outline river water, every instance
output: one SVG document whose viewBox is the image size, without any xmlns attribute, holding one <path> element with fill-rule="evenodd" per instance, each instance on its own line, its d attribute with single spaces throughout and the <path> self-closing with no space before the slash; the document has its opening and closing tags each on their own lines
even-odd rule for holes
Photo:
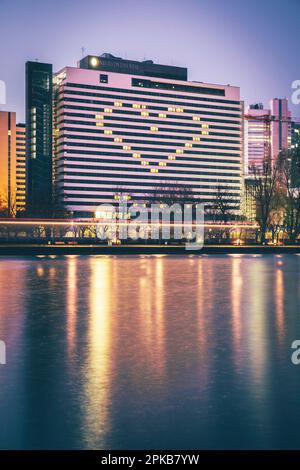
<svg viewBox="0 0 300 470">
<path fill-rule="evenodd" d="M 221 449 L 300 448 L 300 367 L 291 363 L 291 343 L 300 337 L 300 308 L 299 277 L 300 257 L 296 255 L 223 255 L 187 256 L 85 256 L 0 258 L 0 339 L 6 342 L 6 365 L 0 365 L 0 448 L 13 449 Z"/>
</svg>

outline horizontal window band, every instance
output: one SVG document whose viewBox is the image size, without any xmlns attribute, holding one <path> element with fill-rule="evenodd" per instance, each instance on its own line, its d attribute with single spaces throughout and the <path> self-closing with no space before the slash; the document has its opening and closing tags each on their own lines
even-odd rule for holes
<svg viewBox="0 0 300 470">
<path fill-rule="evenodd" d="M 201 121 L 196 124 L 183 123 L 179 122 L 174 123 L 165 121 L 146 120 L 136 119 L 122 119 L 122 122 L 114 123 L 114 121 L 119 121 L 121 120 L 113 116 L 104 116 L 103 123 L 105 127 L 120 127 L 126 129 L 137 129 L 148 130 L 151 125 L 159 126 L 161 131 L 163 129 L 167 132 L 197 133 L 201 130 L 218 129 L 225 131 L 234 131 L 237 136 L 241 136 L 241 131 L 240 127 L 230 127 L 218 126 L 210 123 L 208 128 L 201 127 Z M 62 117 L 61 115 L 56 125 L 67 124 L 75 124 L 83 126 L 93 127 L 95 129 L 96 125 L 95 116 L 93 113 L 89 117 L 94 121 L 79 121 L 75 119 L 66 119 L 66 117 L 71 117 L 76 115 L 69 113 L 65 113 Z M 127 124 L 127 122 L 132 123 L 140 124 L 138 127 L 133 124 Z M 160 127 L 165 125 L 175 126 L 177 127 Z M 179 129 L 183 127 L 193 128 L 191 130 L 187 129 Z M 76 116 L 77 117 L 87 117 L 84 115 Z M 126 124 L 122 124 L 124 120 Z"/>
<path fill-rule="evenodd" d="M 216 139 L 211 139 L 205 134 L 201 134 L 201 131 L 179 130 L 173 131 L 177 135 L 161 134 L 157 131 L 147 132 L 149 133 L 139 132 L 131 132 L 115 129 L 120 126 L 113 124 L 105 125 L 105 129 L 90 129 L 74 127 L 61 127 L 59 130 L 60 132 L 58 140 L 65 137 L 69 138 L 75 136 L 74 138 L 82 139 L 86 138 L 95 140 L 101 138 L 100 135 L 105 135 L 105 131 L 109 127 L 113 127 L 114 129 L 111 134 L 111 137 L 105 137 L 105 139 L 112 140 L 117 136 L 140 137 L 144 137 L 154 139 L 168 139 L 173 140 L 178 139 L 188 141 L 195 142 L 194 137 L 199 138 L 198 142 L 201 141 L 216 141 Z M 234 141 L 222 139 L 219 141 L 232 143 L 239 142 L 240 138 L 239 134 L 232 134 L 209 131 L 209 136 L 223 137 L 236 139 Z M 89 135 L 85 136 L 84 134 L 98 134 L 94 137 Z M 141 129 L 140 127 L 134 127 L 135 130 Z M 190 137 L 182 134 L 192 134 Z M 75 132 L 79 134 L 69 134 L 72 132 Z M 146 130 L 149 130 L 149 126 L 147 126 Z M 162 131 L 161 127 L 158 131 Z M 170 132 L 169 128 L 166 132 Z M 182 143 L 178 144 L 182 146 Z"/>
<path fill-rule="evenodd" d="M 67 82 L 63 85 L 66 87 L 101 90 L 102 91 L 106 91 L 119 92 L 127 94 L 135 94 L 140 95 L 168 97 L 168 98 L 172 97 L 182 99 L 188 99 L 205 101 L 209 101 L 219 103 L 224 103 L 240 105 L 240 101 L 236 100 L 232 100 L 211 98 L 188 96 L 172 94 L 157 92 L 144 91 L 128 89 L 110 87 L 106 86 L 99 86 L 82 84 Z"/>
<path fill-rule="evenodd" d="M 71 196 L 67 196 L 64 194 L 60 195 L 63 197 L 65 201 L 72 198 L 73 199 L 95 199 L 99 200 L 104 199 L 109 199 L 109 194 L 101 194 L 97 195 L 89 194 L 75 194 Z M 142 194 L 136 194 L 132 195 L 132 197 L 131 202 L 135 202 L 135 200 L 147 201 L 157 201 L 160 197 L 154 195 L 154 196 L 147 194 L 140 193 Z M 226 198 L 228 201 L 228 199 L 232 200 L 233 197 L 236 196 L 236 200 L 239 201 L 239 199 L 236 194 L 232 193 L 228 193 Z M 197 196 L 206 196 L 206 197 L 211 193 L 208 193 L 203 191 L 198 193 L 197 192 Z M 69 200 L 69 204 L 71 204 L 74 202 Z M 160 195 L 162 199 L 163 198 L 163 194 Z M 130 205 L 130 202 L 127 204 Z M 200 201 L 197 202 L 201 202 L 201 199 Z"/>
<path fill-rule="evenodd" d="M 58 110 L 63 109 L 67 106 L 69 106 L 65 103 L 83 103 L 88 104 L 103 105 L 103 109 L 106 107 L 110 107 L 114 106 L 114 102 L 92 100 L 76 98 L 65 97 L 58 101 Z M 241 124 L 241 115 L 232 116 L 238 118 L 238 121 L 224 120 L 220 119 L 215 119 L 207 117 L 202 117 L 202 115 L 209 115 L 210 113 L 203 111 L 190 110 L 190 114 L 197 114 L 201 115 L 201 119 L 202 121 L 206 120 L 207 121 L 209 120 L 213 122 L 227 122 L 231 124 Z M 156 110 L 166 113 L 170 113 L 172 111 L 168 111 L 168 108 L 161 107 Z M 184 113 L 180 113 L 181 119 L 188 118 Z M 118 110 L 114 110 L 114 112 L 116 115 Z M 102 107 L 100 107 L 99 110 L 101 112 Z M 172 115 L 168 118 L 173 117 Z M 125 114 L 130 114 L 126 113 L 122 112 Z"/>
<path fill-rule="evenodd" d="M 180 177 L 184 180 L 190 181 L 194 180 L 196 182 L 198 181 L 200 176 L 199 174 L 191 174 L 190 172 L 180 171 L 175 170 L 167 172 L 162 172 L 162 168 L 159 169 L 159 173 L 150 173 L 149 168 L 141 167 L 139 170 L 129 174 L 121 173 L 105 173 L 103 169 L 96 167 L 80 167 L 81 170 L 85 170 L 90 169 L 92 170 L 99 169 L 99 172 L 92 171 L 88 172 L 82 171 L 69 171 L 73 168 L 69 167 L 64 167 L 62 171 L 59 171 L 59 178 L 63 179 L 63 176 L 94 177 L 118 177 L 124 179 L 131 179 L 136 178 L 147 179 L 160 178 L 166 181 Z M 232 181 L 239 185 L 242 178 L 237 176 L 236 180 Z M 214 181 L 218 181 L 218 173 L 216 173 Z M 163 173 L 171 173 L 171 175 L 167 175 Z M 202 172 L 201 176 L 203 176 Z"/>
<path fill-rule="evenodd" d="M 73 142 L 71 143 L 67 142 L 64 142 L 64 147 L 83 147 L 102 148 L 122 149 L 122 145 L 117 144 L 113 146 L 104 144 Z M 216 145 L 201 145 L 193 146 L 198 149 L 205 149 L 203 148 L 214 150 L 214 149 L 219 150 L 231 150 L 240 151 L 240 146 L 231 147 Z M 161 150 L 158 145 L 158 147 L 143 147 L 135 145 L 131 147 L 130 151 L 144 151 L 161 152 Z M 189 151 L 182 147 L 182 153 L 190 154 L 197 154 L 197 151 L 189 150 Z M 176 152 L 176 147 L 165 149 L 165 151 L 171 154 Z M 62 144 L 59 144 L 58 147 L 62 147 Z"/>
<path fill-rule="evenodd" d="M 63 173 L 67 172 L 72 169 L 86 169 L 99 170 L 102 172 L 99 174 L 99 178 L 103 174 L 106 178 L 109 174 L 106 172 L 115 170 L 120 171 L 132 171 L 134 172 L 129 174 L 131 178 L 138 178 L 138 176 L 134 177 L 135 171 L 140 171 L 140 169 L 132 169 L 124 167 L 100 167 L 81 165 L 75 165 L 69 166 L 63 165 L 58 168 L 59 172 L 58 173 L 59 175 Z M 191 168 L 191 175 L 198 181 L 207 179 L 206 176 L 213 176 L 214 178 L 210 178 L 209 181 L 215 181 L 219 177 L 234 178 L 230 181 L 238 183 L 241 179 L 241 173 L 237 171 L 234 173 L 222 173 L 221 171 L 209 172 L 202 172 L 200 173 L 198 168 Z M 148 173 L 150 168 L 158 167 L 160 171 L 165 170 L 164 172 L 172 173 L 176 173 L 176 170 L 159 167 L 157 164 L 153 165 L 153 164 L 148 166 Z M 112 173 L 112 176 L 117 177 L 119 173 Z M 74 172 L 73 175 L 75 176 L 81 172 Z M 186 174 L 182 171 L 180 171 L 181 174 Z M 122 174 L 118 177 L 123 178 Z M 101 173 L 103 172 L 105 169 L 106 173 Z"/>
<path fill-rule="evenodd" d="M 241 160 L 240 154 L 239 154 L 212 152 L 207 151 L 194 153 L 185 151 L 183 155 L 179 158 L 185 158 L 185 155 L 191 157 L 195 158 L 194 155 L 213 156 L 217 156 L 221 159 L 213 159 L 211 158 L 205 159 L 201 156 L 201 161 L 211 161 L 215 162 L 222 161 L 230 163 L 230 162 L 234 163 Z M 119 156 L 127 159 L 131 157 L 128 153 L 115 152 L 115 151 L 110 152 L 100 151 L 102 152 L 83 150 L 78 150 L 75 149 L 71 150 L 67 150 L 63 152 L 58 152 L 57 155 L 58 158 L 64 158 L 64 154 L 71 155 L 88 155 L 109 156 Z M 141 157 L 148 158 L 167 158 L 169 153 L 164 149 L 165 155 L 153 155 L 140 152 Z M 223 160 L 222 157 L 226 157 L 235 158 L 235 160 Z M 148 149 L 144 149 L 144 152 L 149 150 Z"/>
<path fill-rule="evenodd" d="M 95 163 L 122 164 L 137 165 L 139 161 L 146 159 L 150 161 L 152 159 L 147 156 L 143 157 L 142 154 L 139 159 L 132 158 L 124 160 L 124 159 L 84 158 L 82 156 L 76 157 L 67 157 L 57 159 L 59 165 L 63 165 L 70 161 L 86 163 Z M 180 157 L 180 161 L 174 160 L 170 160 L 166 157 L 165 157 L 159 160 L 165 162 L 170 168 L 177 167 L 182 167 L 184 163 L 189 166 L 196 168 L 206 168 L 214 170 L 219 169 L 238 169 L 241 167 L 241 163 L 234 162 L 234 166 L 230 167 L 213 165 L 206 165 L 200 164 L 203 160 L 199 159 L 192 159 L 184 158 Z M 218 160 L 218 163 L 222 163 L 225 165 L 233 162 L 227 161 Z M 192 162 L 189 164 L 185 163 L 187 161 Z M 152 162 L 157 164 L 159 162 Z M 210 160 L 205 160 L 206 161 L 212 161 Z M 157 158 L 157 156 L 153 158 Z"/>
<path fill-rule="evenodd" d="M 138 186 L 147 187 L 154 187 L 152 186 L 166 188 L 166 186 L 169 188 L 178 188 L 178 181 L 176 180 L 172 183 L 173 180 L 166 182 L 165 179 L 162 183 L 159 180 L 154 183 L 145 181 L 125 181 L 125 188 L 133 186 L 134 187 Z M 62 179 L 58 178 L 57 183 L 60 189 L 64 189 L 79 190 L 81 189 L 77 186 L 71 187 L 66 184 L 96 184 L 96 180 L 94 181 L 89 180 L 85 179 L 82 180 L 78 179 Z M 118 175 L 113 175 L 111 180 L 106 179 L 102 184 L 105 185 L 111 184 L 112 185 L 119 185 L 120 181 L 113 179 Z M 200 186 L 196 184 L 198 183 L 198 178 L 197 181 L 193 181 L 193 188 L 196 189 Z M 236 189 L 239 190 L 239 186 L 236 186 Z M 218 181 L 219 184 L 222 181 Z M 122 185 L 122 191 L 124 188 Z M 97 187 L 99 188 L 99 184 Z M 116 190 L 116 186 L 114 189 Z"/>
<path fill-rule="evenodd" d="M 170 113 L 174 111 L 168 111 L 168 107 L 172 105 L 190 108 L 204 108 L 205 110 L 212 109 L 216 110 L 227 111 L 227 113 L 217 112 L 203 111 L 196 109 L 192 111 L 185 111 L 197 114 L 201 113 L 218 115 L 223 116 L 238 117 L 241 113 L 241 109 L 239 108 L 218 107 L 213 105 L 207 105 L 195 103 L 183 102 L 178 102 L 162 100 L 156 100 L 126 97 L 127 96 L 118 95 L 98 94 L 86 92 L 77 92 L 69 90 L 65 90 L 59 94 L 57 98 L 57 103 L 60 103 L 64 101 L 90 102 L 102 104 L 109 106 L 114 106 L 114 102 L 116 100 L 130 100 L 140 103 L 145 103 L 143 102 L 159 104 L 161 106 L 152 106 L 151 104 L 147 104 L 147 110 L 164 110 Z M 92 100 L 77 98 L 72 98 L 72 96 L 79 96 L 100 98 L 98 100 Z M 128 108 L 132 109 L 132 103 L 122 102 L 122 108 Z M 116 110 L 120 113 L 128 112 L 120 109 Z M 114 100 L 114 101 L 100 101 L 100 99 Z M 232 110 L 236 112 L 235 114 L 231 114 Z"/>
</svg>

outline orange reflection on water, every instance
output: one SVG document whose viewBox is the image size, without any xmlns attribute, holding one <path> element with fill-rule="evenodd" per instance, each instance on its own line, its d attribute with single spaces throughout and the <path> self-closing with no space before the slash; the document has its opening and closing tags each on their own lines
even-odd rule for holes
<svg viewBox="0 0 300 470">
<path fill-rule="evenodd" d="M 90 289 L 88 320 L 88 326 L 87 339 L 88 349 L 85 364 L 85 383 L 84 388 L 85 398 L 84 403 L 85 411 L 84 415 L 85 419 L 84 430 L 86 443 L 89 448 L 95 448 L 100 440 L 105 443 L 105 437 L 110 427 L 109 405 L 110 397 L 111 349 L 112 319 L 112 297 L 110 293 L 112 290 L 111 267 L 112 263 L 110 259 L 101 257 L 90 258 L 90 264 L 91 272 L 89 281 Z"/>
<path fill-rule="evenodd" d="M 67 286 L 66 293 L 67 327 L 67 342 L 68 352 L 71 357 L 75 351 L 76 336 L 77 314 L 77 258 L 73 257 L 68 257 L 67 272 Z"/>
<path fill-rule="evenodd" d="M 210 311 L 212 307 L 213 291 L 213 280 L 211 270 L 207 271 L 207 267 L 204 258 L 198 258 L 197 263 L 197 275 L 198 279 L 196 285 L 197 327 L 198 336 L 199 364 L 199 373 L 201 373 L 201 384 L 203 388 L 208 385 L 210 373 L 210 365 L 212 358 L 209 348 L 210 347 L 209 340 L 210 317 Z M 204 400 L 204 393 L 203 398 Z"/>
<path fill-rule="evenodd" d="M 275 275 L 275 299 L 276 319 L 276 323 L 278 339 L 282 343 L 284 336 L 285 322 L 284 307 L 284 293 L 283 272 L 281 268 L 277 267 Z"/>
<path fill-rule="evenodd" d="M 0 339 L 13 344 L 18 344 L 18 339 L 21 335 L 23 329 L 24 313 L 24 297 L 17 296 L 15 292 L 23 292 L 25 288 L 24 281 L 24 276 L 26 272 L 25 262 L 21 261 L 11 261 L 10 265 L 4 260 L 0 260 Z"/>
<path fill-rule="evenodd" d="M 197 298 L 197 324 L 198 328 L 199 350 L 200 354 L 202 357 L 207 354 L 207 342 L 208 340 L 206 328 L 207 329 L 206 319 L 207 321 L 206 312 L 204 306 L 205 305 L 206 309 L 211 308 L 210 303 L 211 297 L 211 291 L 213 287 L 213 283 L 211 277 L 211 271 L 204 270 L 205 262 L 203 258 L 198 258 L 198 267 Z"/>
<path fill-rule="evenodd" d="M 248 331 L 249 349 L 249 361 L 251 368 L 253 382 L 254 392 L 257 393 L 259 392 L 263 394 L 266 389 L 266 368 L 269 360 L 266 347 L 267 341 L 267 321 L 266 317 L 268 310 L 268 300 L 266 290 L 266 275 L 263 263 L 256 259 L 250 266 L 250 271 L 249 282 L 247 286 L 248 294 L 251 299 L 249 304 L 248 323 L 247 327 Z"/>
<path fill-rule="evenodd" d="M 241 302 L 243 286 L 242 274 L 241 270 L 243 261 L 242 262 L 242 258 L 237 257 L 233 257 L 231 261 L 232 265 L 231 278 L 231 305 L 232 327 L 232 334 L 234 346 L 234 359 L 236 366 L 240 367 L 241 363 L 241 331 L 242 325 L 241 306 Z"/>
<path fill-rule="evenodd" d="M 148 366 L 151 370 L 151 374 L 158 375 L 162 375 L 165 367 L 165 317 L 167 313 L 165 310 L 164 293 L 166 289 L 166 281 L 164 271 L 165 264 L 163 258 L 159 257 L 155 258 L 147 262 L 145 267 L 145 260 L 141 259 L 140 264 L 141 273 L 146 272 L 139 277 L 139 309 L 140 329 L 144 343 L 143 348 L 145 356 L 144 359 Z"/>
</svg>

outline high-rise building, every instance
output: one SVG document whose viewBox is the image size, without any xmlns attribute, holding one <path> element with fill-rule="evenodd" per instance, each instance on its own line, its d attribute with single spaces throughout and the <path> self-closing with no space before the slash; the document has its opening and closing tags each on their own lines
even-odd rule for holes
<svg viewBox="0 0 300 470">
<path fill-rule="evenodd" d="M 246 173 L 253 165 L 257 166 L 261 166 L 262 162 L 270 155 L 271 142 L 270 125 L 270 109 L 264 109 L 263 105 L 260 103 L 258 104 L 254 104 L 249 106 L 246 113 L 245 134 L 245 153 Z"/>
<path fill-rule="evenodd" d="M 1 209 L 7 210 L 7 215 L 15 216 L 17 212 L 25 209 L 25 187 L 26 179 L 25 156 L 25 126 L 22 124 L 16 124 L 16 112 L 0 111 L 0 193 Z"/>
<path fill-rule="evenodd" d="M 45 216 L 49 215 L 52 196 L 52 65 L 38 62 L 26 62 L 26 140 L 27 172 L 28 176 L 26 189 L 28 209 L 32 214 Z"/>
<path fill-rule="evenodd" d="M 134 202 L 153 201 L 158 191 L 179 192 L 184 188 L 192 192 L 197 201 L 210 204 L 215 200 L 218 187 L 234 207 L 240 204 L 243 173 L 243 105 L 240 100 L 240 91 L 238 87 L 192 82 L 187 81 L 187 69 L 155 64 L 151 61 L 141 62 L 128 61 L 106 54 L 101 56 L 88 56 L 81 60 L 78 67 L 66 67 L 55 75 L 54 121 L 55 125 L 54 175 L 56 188 L 64 205 L 76 214 L 83 216 L 93 216 L 99 204 L 116 202 L 119 192 L 126 193 Z"/>
<path fill-rule="evenodd" d="M 293 121 L 291 124 L 291 148 L 294 149 L 298 147 L 300 147 L 300 122 L 296 121 Z"/>
<path fill-rule="evenodd" d="M 272 114 L 271 133 L 272 137 L 271 144 L 271 150 L 272 160 L 276 161 L 280 152 L 289 148 L 291 144 L 291 114 L 288 107 L 288 99 L 285 98 L 281 99 L 275 98 L 270 101 L 271 116 Z"/>
<path fill-rule="evenodd" d="M 245 115 L 246 128 L 245 147 L 245 157 L 246 172 L 247 174 L 252 165 L 260 167 L 263 161 L 268 158 L 275 162 L 279 154 L 283 150 L 288 150 L 291 146 L 291 114 L 288 107 L 288 100 L 275 98 L 270 101 L 270 109 L 265 109 L 261 103 L 249 106 Z"/>
<path fill-rule="evenodd" d="M 24 123 L 20 123 L 16 125 L 16 197 L 17 211 L 21 211 L 26 209 L 26 127 Z"/>
</svg>

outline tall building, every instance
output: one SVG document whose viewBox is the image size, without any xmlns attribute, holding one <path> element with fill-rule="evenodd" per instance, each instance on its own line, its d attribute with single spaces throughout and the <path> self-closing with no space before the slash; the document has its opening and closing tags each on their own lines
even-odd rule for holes
<svg viewBox="0 0 300 470">
<path fill-rule="evenodd" d="M 259 166 L 266 158 L 270 158 L 274 162 L 278 157 L 280 151 L 291 148 L 291 114 L 288 107 L 288 100 L 275 98 L 270 101 L 270 109 L 265 109 L 261 103 L 249 106 L 245 115 L 246 128 L 245 147 L 245 157 L 246 172 L 247 174 L 252 165 Z"/>
<path fill-rule="evenodd" d="M 38 62 L 26 62 L 26 127 L 27 131 L 26 138 L 27 170 L 28 175 L 26 188 L 28 208 L 32 214 L 45 216 L 49 215 L 52 196 L 52 65 Z"/>
<path fill-rule="evenodd" d="M 258 104 L 254 104 L 249 106 L 245 115 L 246 121 L 245 144 L 245 152 L 246 174 L 251 165 L 260 166 L 270 153 L 271 144 L 270 121 L 270 109 L 264 109 L 263 105 L 260 103 Z"/>
<path fill-rule="evenodd" d="M 25 126 L 22 124 L 16 124 L 16 112 L 0 111 L 0 192 L 1 210 L 5 209 L 8 215 L 15 216 L 17 212 L 25 209 L 25 184 L 26 180 L 25 157 Z"/>
<path fill-rule="evenodd" d="M 26 127 L 24 123 L 20 123 L 16 125 L 16 197 L 17 211 L 20 212 L 26 209 Z"/>
<path fill-rule="evenodd" d="M 236 87 L 187 81 L 187 69 L 155 64 L 151 61 L 141 62 L 128 61 L 106 54 L 101 56 L 88 56 L 81 60 L 77 67 L 66 67 L 55 75 L 54 121 L 55 125 L 54 171 L 55 185 L 64 205 L 76 215 L 93 216 L 99 204 L 116 202 L 119 192 L 126 193 L 135 203 L 154 200 L 158 191 L 180 192 L 183 188 L 191 191 L 198 202 L 210 204 L 214 201 L 218 187 L 233 206 L 240 204 L 243 173 L 243 105 L 240 100 L 240 89 Z"/>
<path fill-rule="evenodd" d="M 288 99 L 285 98 L 281 99 L 275 98 L 271 100 L 270 105 L 271 113 L 272 117 L 271 130 L 272 139 L 271 144 L 271 153 L 273 161 L 277 159 L 280 152 L 289 148 L 291 144 L 291 114 L 288 107 Z"/>
<path fill-rule="evenodd" d="M 298 147 L 300 147 L 300 122 L 296 121 L 293 121 L 291 124 L 291 148 L 294 149 Z"/>
</svg>

